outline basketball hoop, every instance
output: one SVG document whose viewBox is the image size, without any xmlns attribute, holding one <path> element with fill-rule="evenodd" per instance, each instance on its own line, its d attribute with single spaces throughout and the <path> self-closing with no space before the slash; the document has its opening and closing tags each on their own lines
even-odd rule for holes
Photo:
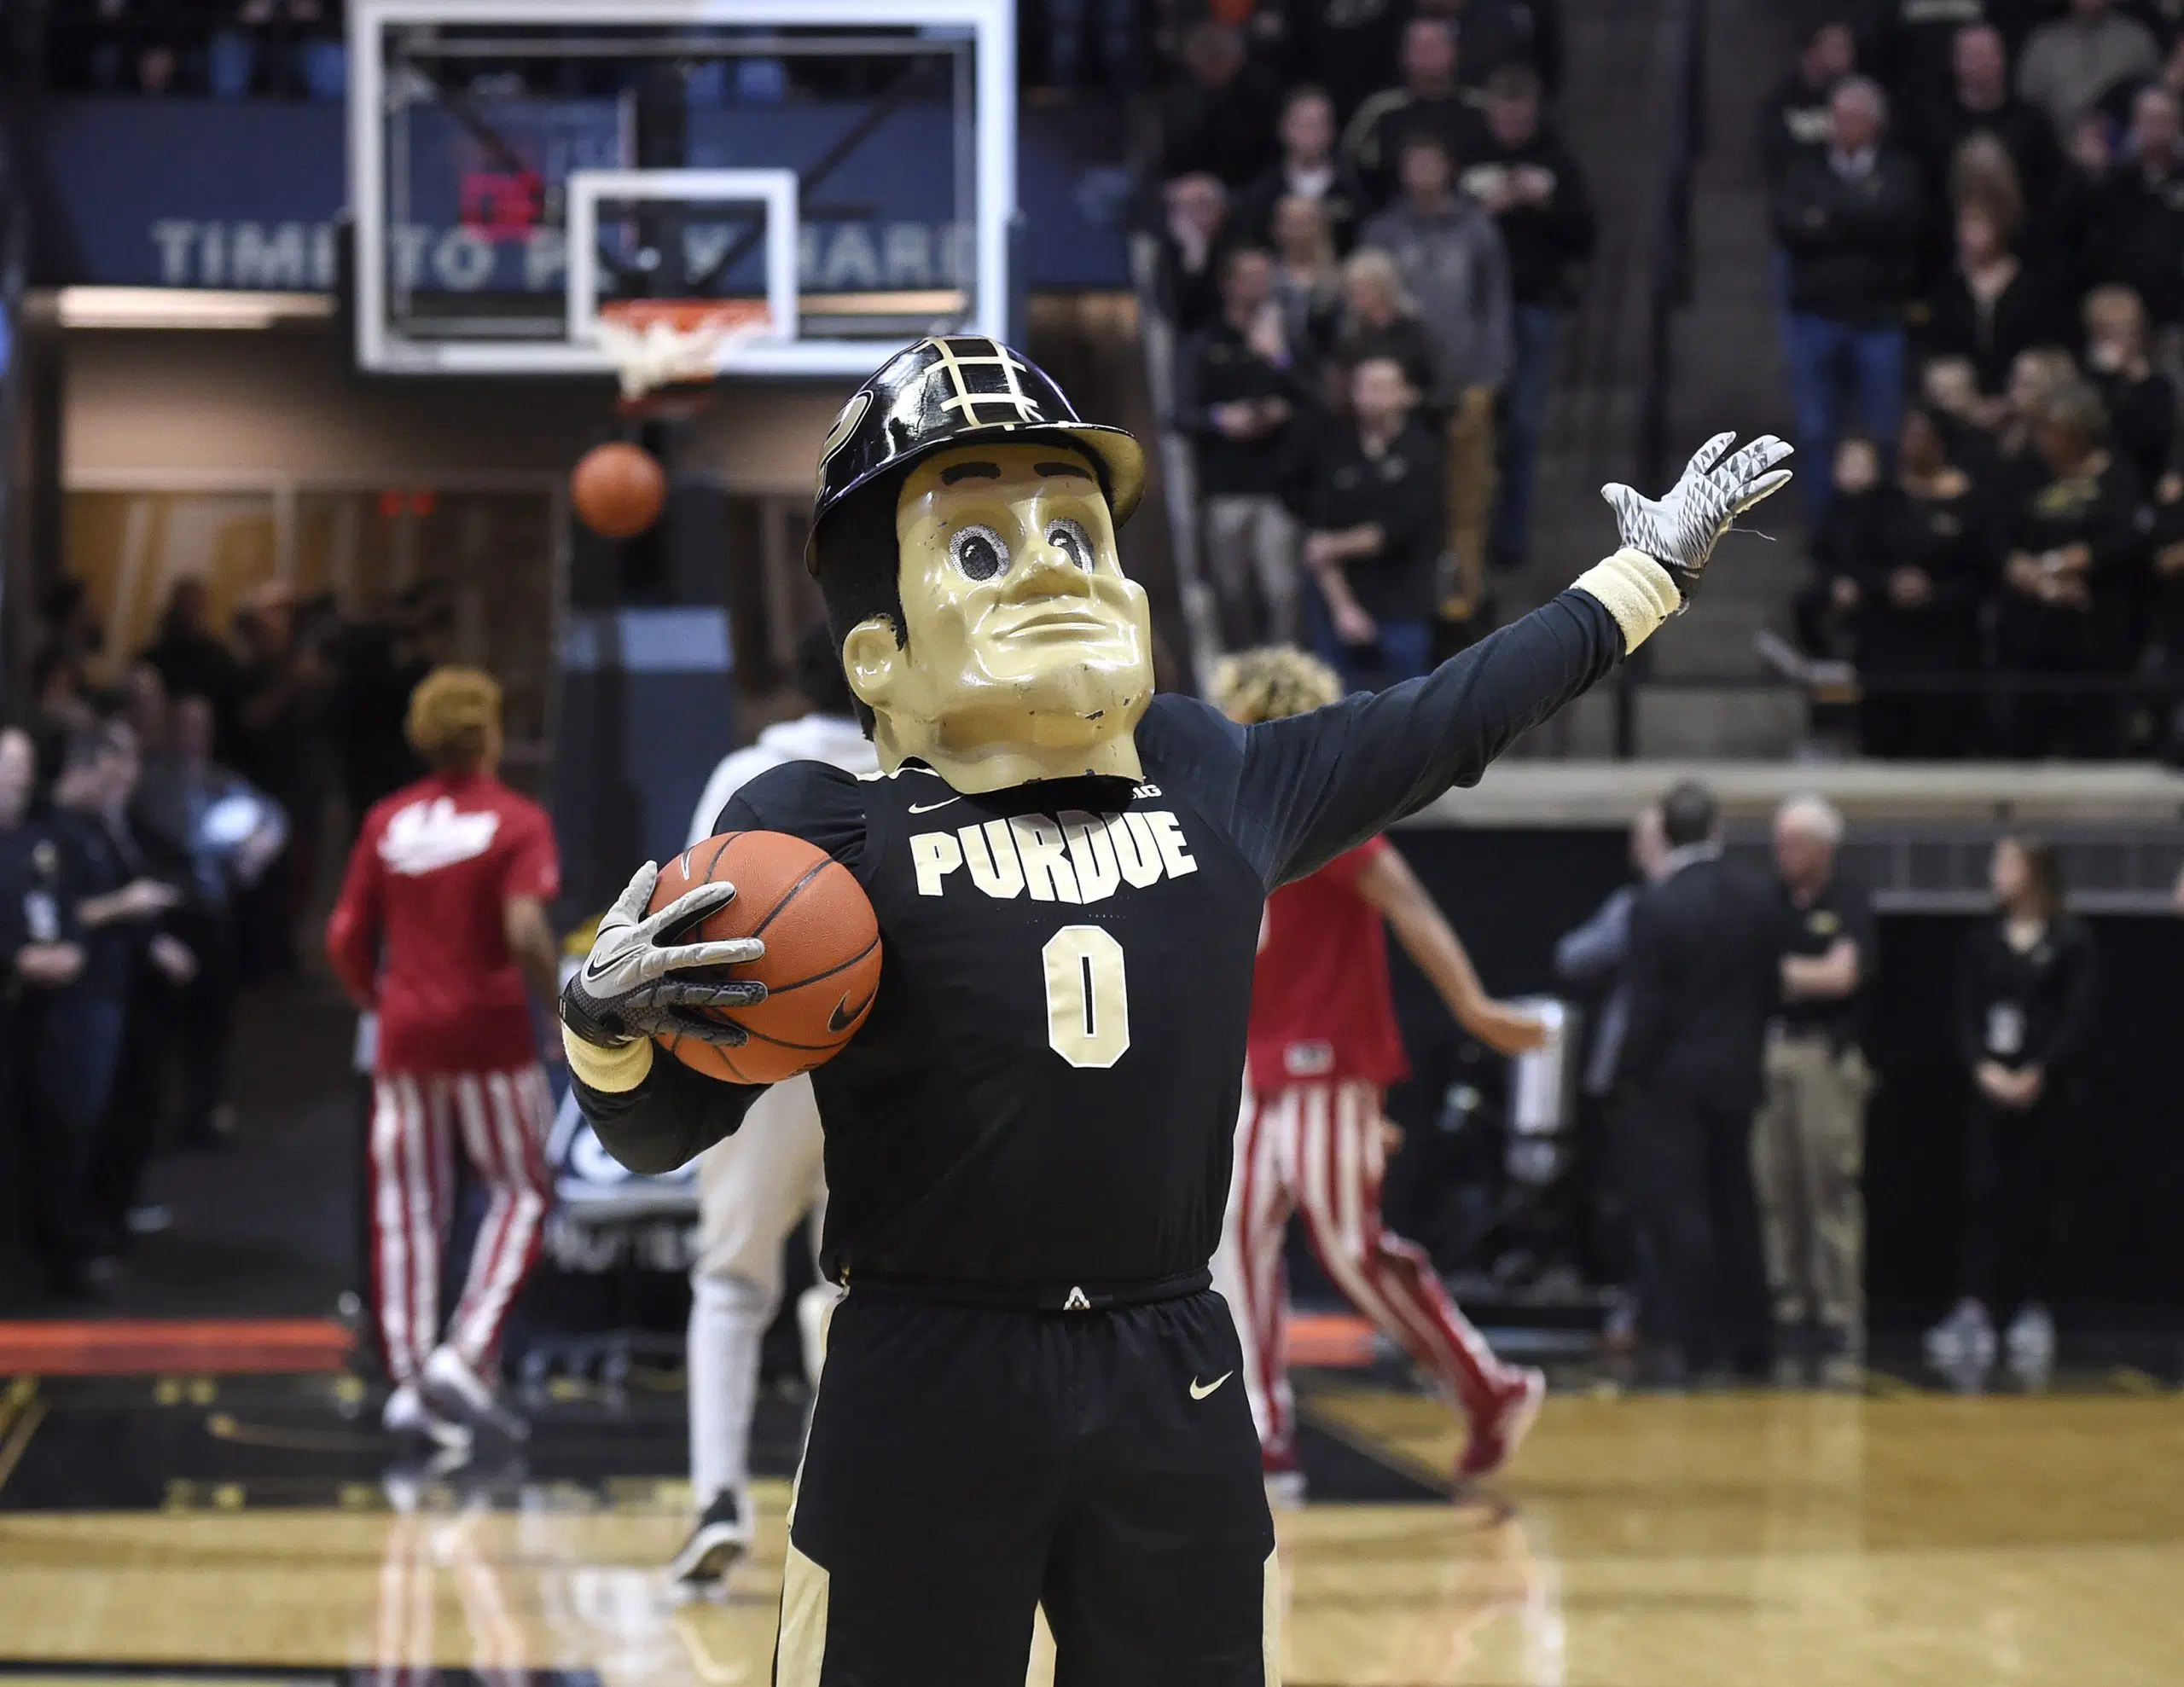
<svg viewBox="0 0 2184 1687">
<path fill-rule="evenodd" d="M 764 335 L 772 327 L 770 309 L 763 299 L 694 300 L 635 299 L 601 303 L 596 327 L 598 343 L 616 365 L 622 391 L 620 408 L 624 415 L 661 415 L 688 413 L 703 406 L 726 353 L 737 344 Z"/>
</svg>

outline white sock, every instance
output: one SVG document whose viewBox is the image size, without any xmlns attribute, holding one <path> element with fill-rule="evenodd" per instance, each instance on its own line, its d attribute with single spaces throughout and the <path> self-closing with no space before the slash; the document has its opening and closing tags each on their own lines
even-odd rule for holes
<svg viewBox="0 0 2184 1687">
<path fill-rule="evenodd" d="M 763 1340 L 775 1309 L 763 1292 L 745 1279 L 700 1277 L 693 1277 L 693 1301 L 688 1332 L 688 1383 L 691 1481 L 694 1506 L 704 1509 L 723 1488 L 732 1488 L 747 1508 L 749 1441 L 758 1380 Z"/>
</svg>

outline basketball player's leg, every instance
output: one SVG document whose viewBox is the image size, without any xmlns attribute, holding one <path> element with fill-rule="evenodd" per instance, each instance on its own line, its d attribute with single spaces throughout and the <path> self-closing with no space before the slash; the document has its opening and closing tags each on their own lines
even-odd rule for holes
<svg viewBox="0 0 2184 1687">
<path fill-rule="evenodd" d="M 775 1684 L 789 1687 L 1023 1687 L 1043 1575 L 1060 1509 L 1068 1444 L 1078 1410 L 1066 1324 L 1062 1315 L 965 1307 L 851 1289 L 833 1318 L 827 1364 L 792 1504 Z"/>
<path fill-rule="evenodd" d="M 384 1413 L 388 1428 L 404 1432 L 427 1432 L 433 1427 L 419 1390 L 423 1368 L 437 1338 L 442 1254 L 450 1203 L 452 1108 L 444 1081 L 425 1075 L 380 1072 L 374 1080 L 369 1144 L 372 1264 L 376 1313 L 389 1375 L 396 1386 Z"/>
<path fill-rule="evenodd" d="M 831 1317 L 844 1291 L 821 1276 L 800 1295 L 797 1313 L 802 1356 L 809 1386 L 816 1391 L 820 1381 Z M 810 1180 L 810 1208 L 806 1222 L 816 1274 L 820 1272 L 828 1194 L 824 1178 L 822 1133 L 815 1133 Z"/>
<path fill-rule="evenodd" d="M 474 1418 L 490 1419 L 494 1429 L 520 1436 L 521 1422 L 499 1410 L 496 1400 L 499 1341 L 507 1315 L 538 1256 L 551 1196 L 551 1175 L 544 1152 L 554 1108 L 543 1070 L 534 1065 L 509 1071 L 458 1075 L 448 1080 L 467 1158 L 489 1192 L 489 1201 L 468 1268 L 464 1290 L 443 1342 L 427 1361 L 427 1384 Z"/>
<path fill-rule="evenodd" d="M 1214 1287 L 1228 1304 L 1237 1326 L 1243 1383 L 1269 1475 L 1283 1475 L 1295 1469 L 1293 1394 L 1289 1383 L 1287 1342 L 1289 1303 L 1282 1249 L 1292 1204 L 1291 1186 L 1298 1093 L 1287 1088 L 1265 1093 L 1245 1091 L 1234 1142 L 1234 1162 L 1221 1241 L 1213 1261 Z"/>
<path fill-rule="evenodd" d="M 770 1087 L 754 1103 L 740 1131 L 709 1149 L 699 1160 L 700 1254 L 691 1272 L 692 1301 L 687 1345 L 691 1486 L 694 1502 L 714 1527 L 700 1530 L 677 1556 L 675 1572 L 684 1580 L 715 1580 L 749 1542 L 748 1448 L 764 1336 L 781 1302 L 783 1245 L 808 1207 L 822 1157 L 822 1130 L 810 1080 L 800 1077 Z M 722 1516 L 713 1517 L 723 1494 L 729 1496 Z"/>
<path fill-rule="evenodd" d="M 1066 1327 L 1094 1426 L 1073 1458 L 1072 1482 L 1043 1597 L 1056 1648 L 1055 1687 L 1259 1687 L 1277 1678 L 1279 1592 L 1274 1535 L 1247 1401 L 1233 1378 L 1243 1362 L 1234 1325 L 1213 1296 L 1203 1295 L 1102 1314 Z"/>
<path fill-rule="evenodd" d="M 1423 1249 L 1385 1229 L 1380 1208 L 1385 1159 L 1380 1091 L 1369 1083 L 1347 1081 L 1304 1088 L 1298 1126 L 1298 1203 L 1314 1248 L 1336 1286 L 1434 1377 L 1463 1410 L 1473 1426 L 1473 1446 L 1464 1454 L 1463 1473 L 1474 1475 L 1500 1463 L 1527 1429 L 1544 1385 L 1537 1372 L 1505 1365 L 1452 1301 Z"/>
</svg>

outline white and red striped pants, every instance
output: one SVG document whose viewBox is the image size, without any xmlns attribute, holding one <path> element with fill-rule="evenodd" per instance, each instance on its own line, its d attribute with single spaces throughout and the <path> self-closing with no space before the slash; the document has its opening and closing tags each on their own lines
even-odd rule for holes
<svg viewBox="0 0 2184 1687">
<path fill-rule="evenodd" d="M 441 1336 L 439 1304 L 444 1252 L 452 1215 L 454 1144 L 458 1135 L 469 1165 L 491 1193 L 459 1302 L 444 1338 L 475 1371 L 489 1375 L 507 1313 L 537 1256 L 552 1186 L 544 1150 L 555 1110 L 543 1070 L 535 1064 L 512 1070 L 461 1074 L 381 1072 L 375 1076 L 370 1141 L 374 1268 L 379 1321 L 390 1373 L 398 1383 L 413 1382 Z"/>
<path fill-rule="evenodd" d="M 1228 1301 L 1238 1326 L 1252 1411 L 1269 1469 L 1294 1467 L 1294 1410 L 1286 1342 L 1290 1307 L 1283 1254 L 1284 1234 L 1292 1213 L 1301 1216 L 1316 1254 L 1336 1287 L 1431 1374 L 1468 1414 L 1487 1403 L 1491 1389 L 1507 1384 L 1509 1374 L 1449 1298 L 1423 1249 L 1385 1229 L 1380 1207 L 1385 1160 L 1381 1089 L 1368 1081 L 1305 1081 L 1263 1093 L 1245 1093 L 1234 1145 L 1234 1169 L 1221 1245 L 1214 1261 L 1215 1285 Z"/>
</svg>

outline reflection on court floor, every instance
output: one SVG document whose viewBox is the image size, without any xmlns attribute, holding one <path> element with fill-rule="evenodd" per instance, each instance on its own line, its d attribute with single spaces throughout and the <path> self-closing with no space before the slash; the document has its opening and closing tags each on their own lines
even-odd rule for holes
<svg viewBox="0 0 2184 1687">
<path fill-rule="evenodd" d="M 1455 1455 L 1455 1428 L 1437 1402 L 1355 1378 L 1319 1377 L 1308 1399 L 1317 1444 L 1359 1462 L 1380 1493 L 1317 1500 L 1281 1517 L 1287 1663 L 1292 1687 L 1685 1687 L 2010 1682 L 2132 1687 L 2176 1679 L 2184 1623 L 2184 1409 L 2164 1385 L 1995 1400 L 1910 1391 L 1729 1393 L 1694 1396 L 1556 1395 L 1519 1469 L 1492 1497 L 1452 1504 L 1431 1482 Z M 787 1483 L 762 1483 L 760 1545 L 720 1603 L 677 1603 L 658 1568 L 685 1527 L 684 1493 L 672 1479 L 679 1400 L 571 1399 L 549 1414 L 526 1464 L 482 1473 L 368 1466 L 386 1449 L 324 1378 L 52 1383 L 0 1388 L 0 1672 L 19 1682 L 425 1687 L 428 1678 L 590 1687 L 761 1687 L 770 1663 Z M 769 1402 L 765 1433 L 793 1446 L 798 1412 L 788 1400 Z"/>
</svg>

